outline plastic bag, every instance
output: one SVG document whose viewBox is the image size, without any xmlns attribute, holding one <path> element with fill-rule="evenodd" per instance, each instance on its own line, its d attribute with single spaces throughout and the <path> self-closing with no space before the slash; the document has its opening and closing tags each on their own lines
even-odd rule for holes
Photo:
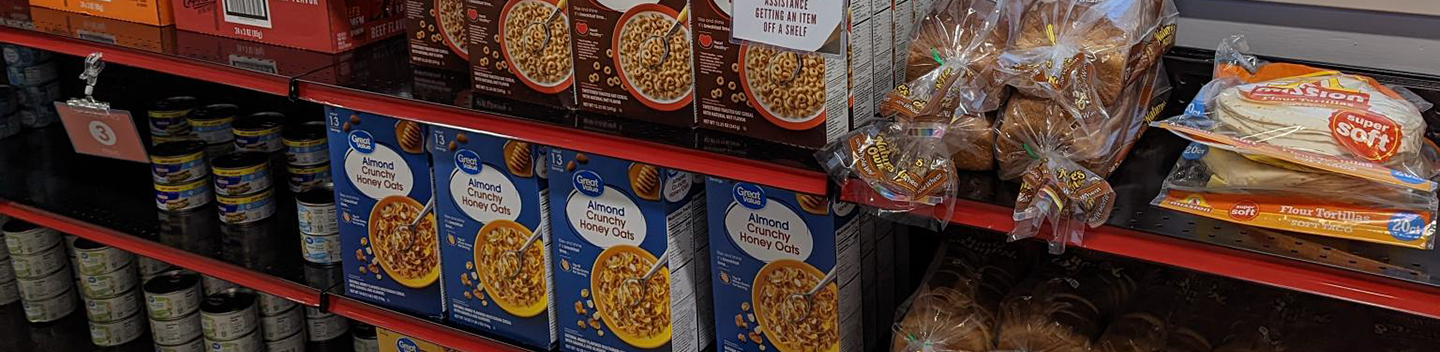
<svg viewBox="0 0 1440 352">
<path fill-rule="evenodd" d="M 1153 204 L 1168 209 L 1249 225 L 1414 248 L 1433 248 L 1434 219 L 1437 208 L 1435 178 L 1439 172 L 1436 146 L 1424 136 L 1426 124 L 1420 112 L 1404 96 L 1366 77 L 1286 63 L 1265 63 L 1245 54 L 1246 44 L 1239 35 L 1223 41 L 1217 51 L 1215 79 L 1206 85 L 1187 108 L 1185 114 L 1154 124 L 1196 142 L 1186 149 Z"/>
<path fill-rule="evenodd" d="M 900 307 L 895 325 L 891 348 L 891 352 L 983 352 L 992 350 L 995 345 L 996 316 L 1000 300 L 1024 272 L 1024 261 L 1018 259 L 1026 256 L 1022 249 L 1002 243 L 979 240 L 969 235 L 949 239 L 938 251 L 916 293 Z"/>
<path fill-rule="evenodd" d="M 914 37 L 907 49 L 904 71 L 904 84 L 887 94 L 880 107 L 881 114 L 903 121 L 916 120 L 935 122 L 995 110 L 998 106 L 1004 82 L 994 69 L 997 60 L 1008 40 L 1011 21 L 1007 8 L 1013 0 L 943 0 L 933 6 L 919 22 Z"/>
<path fill-rule="evenodd" d="M 862 194 L 870 199 L 856 199 L 858 203 L 874 206 L 882 218 L 892 214 L 902 214 L 921 209 L 934 208 L 934 219 L 928 221 L 934 227 L 943 227 L 953 214 L 954 202 L 944 201 L 955 193 L 956 171 L 942 140 L 946 128 L 941 123 L 899 123 L 881 120 L 849 132 L 819 151 L 816 156 L 833 179 L 843 185 L 854 180 L 862 182 L 874 192 Z"/>
</svg>

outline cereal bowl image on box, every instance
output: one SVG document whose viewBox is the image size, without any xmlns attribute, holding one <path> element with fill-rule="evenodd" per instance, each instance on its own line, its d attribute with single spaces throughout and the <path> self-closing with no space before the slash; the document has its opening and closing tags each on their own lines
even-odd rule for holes
<svg viewBox="0 0 1440 352">
<path fill-rule="evenodd" d="M 817 54 L 804 54 L 763 45 L 744 44 L 740 50 L 739 65 L 741 83 L 746 97 L 762 116 L 777 126 L 791 130 L 804 130 L 812 128 L 824 122 L 826 85 L 825 61 Z"/>
<path fill-rule="evenodd" d="M 556 315 L 562 351 L 593 351 L 597 344 L 608 350 L 631 351 L 699 351 L 709 344 L 708 263 L 706 243 L 699 235 L 703 233 L 703 191 L 694 175 L 645 164 L 553 148 L 546 163 L 550 166 L 552 215 L 555 243 L 551 248 L 555 281 Z"/>
<path fill-rule="evenodd" d="M 552 285 L 548 257 L 551 242 L 548 221 L 548 184 L 545 172 L 536 172 L 544 158 L 536 155 L 548 149 L 530 143 L 484 134 L 439 127 L 431 129 L 430 153 L 434 161 L 437 209 L 441 238 L 440 245 L 449 321 L 501 335 L 532 347 L 549 349 L 555 341 Z"/>
<path fill-rule="evenodd" d="M 860 235 L 862 221 L 856 220 L 854 205 L 830 202 L 826 197 L 793 192 L 754 184 L 711 178 L 707 182 L 710 245 L 712 249 L 716 332 L 721 340 L 720 351 L 823 352 L 852 351 L 861 349 L 860 276 Z"/>
<path fill-rule="evenodd" d="M 688 5 L 678 13 L 671 8 L 658 4 L 640 4 L 629 9 L 618 20 L 612 45 L 615 50 L 614 63 L 620 74 L 621 83 L 645 105 L 656 110 L 669 111 L 687 106 L 693 98 L 693 67 L 691 63 L 690 35 L 687 26 L 689 11 Z"/>
<path fill-rule="evenodd" d="M 338 217 L 340 247 L 347 295 L 389 307 L 432 317 L 440 317 L 443 311 L 441 287 L 437 282 L 441 272 L 439 241 L 432 189 L 429 154 L 425 153 L 426 127 L 418 123 L 327 106 L 327 130 L 333 170 L 336 211 Z"/>
<path fill-rule="evenodd" d="M 573 74 L 571 52 L 571 33 L 565 7 L 569 0 L 510 0 L 502 10 L 500 28 L 502 44 L 500 48 L 509 69 L 527 86 L 536 91 L 544 93 L 558 93 L 569 88 L 573 82 Z"/>
</svg>

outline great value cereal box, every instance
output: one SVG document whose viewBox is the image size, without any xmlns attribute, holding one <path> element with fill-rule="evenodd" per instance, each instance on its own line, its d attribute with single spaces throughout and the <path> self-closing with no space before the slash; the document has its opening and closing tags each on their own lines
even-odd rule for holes
<svg viewBox="0 0 1440 352">
<path fill-rule="evenodd" d="M 429 156 L 425 147 L 427 126 L 418 123 L 336 107 L 326 107 L 329 147 L 333 169 L 335 200 L 338 214 L 346 295 L 388 307 L 439 319 L 443 311 L 443 293 L 438 279 L 441 273 L 436 218 L 431 208 L 433 198 Z"/>
<path fill-rule="evenodd" d="M 832 202 L 825 197 L 789 191 L 755 184 L 710 178 L 707 182 L 710 245 L 712 252 L 715 321 L 719 352 L 742 352 L 860 351 L 863 341 L 861 302 L 861 232 L 866 222 L 856 220 L 856 206 L 846 203 Z"/>
<path fill-rule="evenodd" d="M 646 164 L 552 148 L 548 160 L 551 183 L 552 225 L 556 307 L 561 350 L 572 352 L 632 351 L 691 352 L 703 350 L 709 345 L 711 328 L 708 248 L 704 236 L 704 189 L 695 175 Z"/>
<path fill-rule="evenodd" d="M 433 160 L 443 273 L 447 313 L 450 322 L 491 332 L 536 348 L 548 350 L 555 340 L 555 331 L 550 264 L 547 260 L 551 242 L 548 219 L 549 202 L 544 153 L 548 148 L 495 136 L 432 126 L 430 152 Z"/>
</svg>

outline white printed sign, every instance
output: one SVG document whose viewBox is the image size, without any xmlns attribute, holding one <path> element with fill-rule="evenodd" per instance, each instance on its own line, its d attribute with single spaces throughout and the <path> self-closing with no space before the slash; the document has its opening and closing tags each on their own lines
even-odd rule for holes
<svg viewBox="0 0 1440 352">
<path fill-rule="evenodd" d="M 847 6 L 845 0 L 733 0 L 733 10 L 732 37 L 736 39 L 773 45 L 794 50 L 840 54 L 841 45 L 826 45 L 832 42 L 840 42 L 843 37 L 842 28 L 845 10 Z"/>
</svg>

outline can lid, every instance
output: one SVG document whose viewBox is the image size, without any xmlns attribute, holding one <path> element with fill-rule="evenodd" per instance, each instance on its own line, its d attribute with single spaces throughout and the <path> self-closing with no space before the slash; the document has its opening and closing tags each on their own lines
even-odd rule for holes
<svg viewBox="0 0 1440 352">
<path fill-rule="evenodd" d="M 94 241 L 84 238 L 78 238 L 74 241 L 73 245 L 75 249 L 84 250 L 100 249 L 108 247 L 108 245 Z"/>
<path fill-rule="evenodd" d="M 322 140 L 327 138 L 327 132 L 322 121 L 320 124 L 312 123 L 317 121 L 312 121 L 300 124 L 287 126 L 282 133 L 282 138 L 285 140 L 295 141 L 310 140 Z"/>
<path fill-rule="evenodd" d="M 161 143 L 153 147 L 151 151 L 151 156 L 169 157 L 186 155 L 204 151 L 207 145 L 205 142 L 197 140 L 186 140 L 182 141 L 178 141 Z"/>
<path fill-rule="evenodd" d="M 11 233 L 15 233 L 28 231 L 40 228 L 38 225 L 21 220 L 12 218 L 1 227 L 0 226 L 0 231 Z"/>
<path fill-rule="evenodd" d="M 204 120 L 228 118 L 232 118 L 239 114 L 239 106 L 232 104 L 211 104 L 191 111 L 187 117 L 191 119 Z"/>
<path fill-rule="evenodd" d="M 242 168 L 260 165 L 268 162 L 269 158 L 266 154 L 255 152 L 236 152 L 215 157 L 210 164 L 215 168 Z"/>
<path fill-rule="evenodd" d="M 260 112 L 248 115 L 235 121 L 232 125 L 233 128 L 239 130 L 261 130 L 273 128 L 281 126 L 285 117 L 283 114 L 275 112 Z"/>
<path fill-rule="evenodd" d="M 150 110 L 157 111 L 168 111 L 187 110 L 192 109 L 199 104 L 199 100 L 197 98 L 189 96 L 176 96 L 159 100 L 153 103 Z"/>
<path fill-rule="evenodd" d="M 243 310 L 254 305 L 257 298 L 253 291 L 247 289 L 235 288 L 231 288 L 207 296 L 201 303 L 201 311 L 204 313 L 225 313 Z"/>
<path fill-rule="evenodd" d="M 351 329 L 355 338 L 366 339 L 376 339 L 376 328 L 372 325 L 356 321 L 351 321 L 352 326 Z"/>
<path fill-rule="evenodd" d="M 143 286 L 145 292 L 161 294 L 175 292 L 194 287 L 200 283 L 200 275 L 196 273 L 185 270 L 171 270 L 160 274 L 146 281 Z"/>
<path fill-rule="evenodd" d="M 296 195 L 297 202 L 316 205 L 333 204 L 334 202 L 334 194 L 331 186 L 327 183 Z"/>
</svg>

